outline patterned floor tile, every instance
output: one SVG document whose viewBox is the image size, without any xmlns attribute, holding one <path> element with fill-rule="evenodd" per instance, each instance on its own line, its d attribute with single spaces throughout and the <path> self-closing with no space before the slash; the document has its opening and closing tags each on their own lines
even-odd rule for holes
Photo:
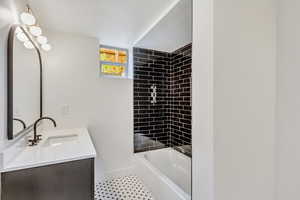
<svg viewBox="0 0 300 200">
<path fill-rule="evenodd" d="M 154 199 L 151 194 L 145 187 L 138 177 L 134 175 L 130 176 L 127 176 L 104 181 L 105 182 L 100 182 L 96 184 L 95 193 L 95 200 L 154 200 Z"/>
</svg>

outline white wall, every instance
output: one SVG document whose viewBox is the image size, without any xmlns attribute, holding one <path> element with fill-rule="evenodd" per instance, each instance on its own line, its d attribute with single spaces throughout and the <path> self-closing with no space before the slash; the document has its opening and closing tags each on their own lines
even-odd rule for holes
<svg viewBox="0 0 300 200">
<path fill-rule="evenodd" d="M 214 200 L 214 150 L 213 115 L 213 54 L 213 1 L 209 0 L 193 0 L 193 46 L 192 69 L 192 104 L 192 144 L 193 148 L 192 171 L 192 188 L 193 193 L 192 195 L 194 200 Z"/>
<path fill-rule="evenodd" d="M 274 200 L 274 182 L 275 118 L 276 88 L 276 12 L 274 0 L 214 0 L 214 124 L 215 146 L 215 194 L 216 200 Z"/>
<path fill-rule="evenodd" d="M 133 151 L 133 80 L 100 78 L 99 74 L 98 49 L 99 43 L 97 39 L 83 36 L 79 36 L 49 31 L 46 34 L 53 45 L 53 49 L 49 52 L 43 54 L 45 64 L 44 69 L 44 78 L 45 82 L 44 87 L 45 114 L 55 118 L 59 128 L 73 128 L 87 126 L 91 134 L 98 153 L 97 171 L 98 175 L 104 172 L 125 168 L 130 166 L 130 161 Z"/>
<path fill-rule="evenodd" d="M 296 200 L 300 199 L 300 159 L 299 155 L 300 149 L 300 122 L 300 88 L 300 39 L 299 41 L 300 31 L 299 21 L 300 15 L 300 1 L 290 0 L 279 0 L 278 27 L 278 99 L 277 144 L 277 155 L 278 177 L 277 192 L 278 200 Z"/>
<path fill-rule="evenodd" d="M 238 1 L 230 0 L 199 1 L 195 0 L 194 5 L 193 67 L 193 199 L 235 200 L 273 200 L 275 196 L 275 120 L 276 95 L 276 17 L 275 0 L 255 0 L 251 1 L 245 0 Z"/>
</svg>

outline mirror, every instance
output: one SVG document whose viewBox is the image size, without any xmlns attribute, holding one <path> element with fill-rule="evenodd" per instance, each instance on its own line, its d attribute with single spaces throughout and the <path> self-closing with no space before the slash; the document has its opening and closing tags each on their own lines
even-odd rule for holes
<svg viewBox="0 0 300 200">
<path fill-rule="evenodd" d="M 18 26 L 13 26 L 10 31 L 9 35 L 8 44 L 8 101 L 7 120 L 8 139 L 12 139 L 21 134 L 31 129 L 35 121 L 42 116 L 42 65 L 40 51 L 27 33 L 25 28 Z"/>
</svg>

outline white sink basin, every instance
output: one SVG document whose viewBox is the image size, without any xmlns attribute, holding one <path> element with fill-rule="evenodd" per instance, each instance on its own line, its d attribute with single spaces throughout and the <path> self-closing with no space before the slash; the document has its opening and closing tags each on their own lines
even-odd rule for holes
<svg viewBox="0 0 300 200">
<path fill-rule="evenodd" d="M 78 135 L 76 134 L 70 134 L 68 135 L 51 136 L 47 138 L 47 139 L 43 145 L 44 146 L 48 147 L 51 146 L 51 147 L 63 145 L 69 143 L 76 142 L 78 139 Z"/>
<path fill-rule="evenodd" d="M 88 130 L 85 128 L 80 128 L 76 129 L 55 130 L 47 131 L 42 132 L 42 140 L 38 145 L 34 146 L 28 146 L 28 142 L 27 137 L 22 138 L 15 143 L 4 150 L 5 151 L 0 152 L 0 172 L 6 172 L 50 165 L 85 159 L 94 158 L 96 157 L 96 152 L 90 136 Z"/>
</svg>

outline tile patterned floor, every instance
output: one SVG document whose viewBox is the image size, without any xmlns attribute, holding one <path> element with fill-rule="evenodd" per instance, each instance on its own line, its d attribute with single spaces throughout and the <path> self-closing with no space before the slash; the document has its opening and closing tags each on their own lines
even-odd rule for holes
<svg viewBox="0 0 300 200">
<path fill-rule="evenodd" d="M 95 193 L 95 200 L 154 200 L 154 199 L 151 194 L 145 187 L 138 177 L 134 175 L 130 176 L 127 176 L 113 179 L 102 182 L 96 184 Z"/>
</svg>

